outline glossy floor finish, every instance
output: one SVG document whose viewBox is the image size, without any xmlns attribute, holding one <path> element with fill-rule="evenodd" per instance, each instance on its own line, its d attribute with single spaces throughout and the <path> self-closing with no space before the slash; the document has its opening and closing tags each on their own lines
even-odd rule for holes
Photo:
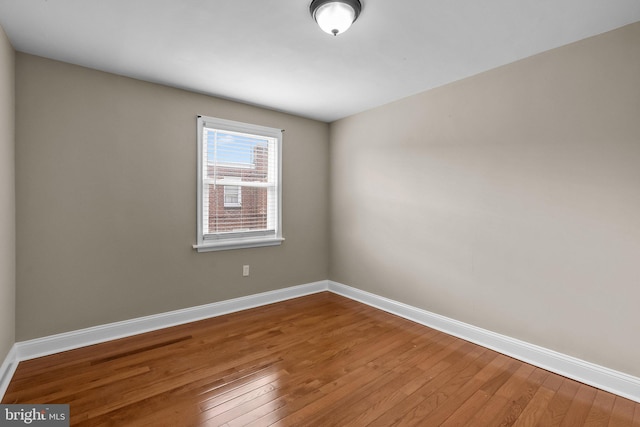
<svg viewBox="0 0 640 427">
<path fill-rule="evenodd" d="M 2 403 L 70 403 L 72 425 L 159 426 L 270 426 L 411 426 L 509 426 L 640 426 L 640 404 L 551 373 L 484 348 L 331 293 L 325 292 L 263 307 L 23 362 L 19 365 Z"/>
</svg>

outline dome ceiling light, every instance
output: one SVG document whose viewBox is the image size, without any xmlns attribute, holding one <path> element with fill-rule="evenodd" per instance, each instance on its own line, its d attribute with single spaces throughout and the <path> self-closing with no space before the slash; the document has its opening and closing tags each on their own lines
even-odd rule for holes
<svg viewBox="0 0 640 427">
<path fill-rule="evenodd" d="M 348 30 L 351 25 L 358 17 L 362 9 L 361 1 L 357 0 L 313 0 L 310 5 L 310 11 L 312 16 L 322 30 L 335 36 Z"/>
</svg>

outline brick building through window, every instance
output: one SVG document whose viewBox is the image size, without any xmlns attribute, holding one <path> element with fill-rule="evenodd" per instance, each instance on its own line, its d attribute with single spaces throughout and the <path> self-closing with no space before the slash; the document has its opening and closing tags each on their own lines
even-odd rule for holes
<svg viewBox="0 0 640 427">
<path fill-rule="evenodd" d="M 209 229 L 213 232 L 234 232 L 267 229 L 268 203 L 268 155 L 266 145 L 255 144 L 253 148 L 250 163 L 236 163 L 232 162 L 215 164 L 211 162 L 208 165 L 208 177 L 215 177 L 216 183 L 209 186 L 209 210 L 208 221 Z M 265 183 L 263 187 L 255 186 L 256 183 Z"/>
</svg>

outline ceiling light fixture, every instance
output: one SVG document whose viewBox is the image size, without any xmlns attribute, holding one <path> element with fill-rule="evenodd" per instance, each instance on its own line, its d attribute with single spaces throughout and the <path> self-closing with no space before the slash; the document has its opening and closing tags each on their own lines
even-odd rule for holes
<svg viewBox="0 0 640 427">
<path fill-rule="evenodd" d="M 310 11 L 313 18 L 317 22 L 321 29 L 327 33 L 335 36 L 340 33 L 347 31 L 352 24 L 358 17 L 362 8 L 360 0 L 313 0 L 310 5 Z"/>
</svg>

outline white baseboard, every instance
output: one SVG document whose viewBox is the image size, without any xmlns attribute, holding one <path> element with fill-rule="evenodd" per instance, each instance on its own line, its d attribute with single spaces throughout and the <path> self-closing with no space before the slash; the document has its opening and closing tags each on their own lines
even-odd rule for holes
<svg viewBox="0 0 640 427">
<path fill-rule="evenodd" d="M 308 284 L 291 287 L 189 308 L 112 323 L 16 343 L 18 360 L 22 361 L 125 337 L 231 313 L 319 292 L 326 291 L 328 287 L 328 281 L 321 281 Z"/>
<path fill-rule="evenodd" d="M 0 366 L 0 401 L 2 400 L 11 380 L 19 362 L 18 358 L 18 354 L 16 345 L 14 344 L 6 356 L 4 360 Z"/>
<path fill-rule="evenodd" d="M 640 403 L 640 378 L 623 373 L 522 341 L 455 320 L 332 281 L 321 281 L 209 304 L 84 329 L 16 343 L 11 350 L 0 367 L 0 399 L 2 398 L 17 366 L 17 362 L 121 338 L 252 308 L 324 291 L 329 291 L 477 344 L 569 378 L 585 383 Z"/>
<path fill-rule="evenodd" d="M 329 280 L 329 291 L 363 303 L 418 323 L 488 348 L 541 368 L 615 394 L 640 403 L 640 378 L 636 377 L 601 366 L 570 356 L 532 344 L 455 320 L 335 282 Z"/>
</svg>

